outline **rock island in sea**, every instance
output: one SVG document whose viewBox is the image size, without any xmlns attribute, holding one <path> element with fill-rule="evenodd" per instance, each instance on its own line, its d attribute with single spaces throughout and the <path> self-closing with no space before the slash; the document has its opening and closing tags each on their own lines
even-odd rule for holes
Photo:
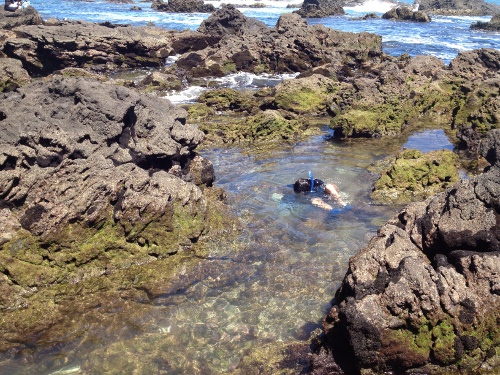
<svg viewBox="0 0 500 375">
<path fill-rule="evenodd" d="M 325 334 L 318 339 L 313 365 L 316 373 L 403 371 L 477 370 L 481 364 L 498 368 L 498 326 L 496 312 L 482 307 L 497 305 L 498 197 L 498 95 L 500 51 L 485 49 L 461 53 L 448 65 L 433 57 L 388 56 L 382 53 L 381 37 L 368 33 L 345 33 L 318 25 L 310 26 L 296 14 L 283 15 L 273 29 L 243 15 L 232 6 L 221 6 L 195 31 L 177 32 L 158 28 L 52 20 L 43 22 L 33 8 L 2 16 L 0 69 L 5 73 L 2 77 L 0 180 L 2 236 L 0 253 L 2 326 L 1 351 L 19 352 L 35 338 L 50 346 L 70 331 L 82 332 L 75 317 L 100 305 L 133 312 L 126 302 L 117 307 L 111 302 L 116 295 L 125 301 L 150 301 L 162 294 L 176 291 L 179 272 L 203 260 L 205 241 L 224 236 L 237 225 L 224 202 L 224 192 L 213 187 L 213 166 L 195 151 L 204 139 L 214 143 L 281 142 L 298 138 L 315 128 L 315 118 L 327 119 L 337 139 L 391 137 L 427 125 L 438 126 L 453 135 L 463 157 L 477 168 L 483 155 L 491 165 L 486 173 L 453 186 L 452 173 L 437 181 L 438 189 L 449 189 L 423 202 L 413 203 L 380 230 L 369 246 L 352 259 L 344 282 L 323 325 Z M 152 68 L 179 87 L 210 77 L 241 71 L 257 73 L 298 73 L 297 78 L 257 92 L 209 91 L 187 110 L 140 91 L 154 92 L 153 78 L 140 84 L 108 81 L 101 73 L 141 67 Z M 175 64 L 164 68 L 165 57 L 180 54 Z M 383 186 L 399 184 L 384 176 Z M 427 165 L 442 163 L 435 157 Z"/>
</svg>

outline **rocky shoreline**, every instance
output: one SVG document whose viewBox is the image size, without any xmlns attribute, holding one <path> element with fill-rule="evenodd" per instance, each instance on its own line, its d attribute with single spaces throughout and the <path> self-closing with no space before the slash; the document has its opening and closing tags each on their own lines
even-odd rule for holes
<svg viewBox="0 0 500 375">
<path fill-rule="evenodd" d="M 383 194 L 402 194 L 409 190 L 431 192 L 446 191 L 409 206 L 379 230 L 379 234 L 351 260 L 348 273 L 323 324 L 324 334 L 317 340 L 312 373 L 377 373 L 385 371 L 468 371 L 500 367 L 497 312 L 479 306 L 498 307 L 498 200 L 500 188 L 497 151 L 500 147 L 499 122 L 500 52 L 489 48 L 461 53 L 447 66 L 437 58 L 384 55 L 379 35 L 347 33 L 309 24 L 297 14 L 282 15 L 274 28 L 244 16 L 233 5 L 221 6 L 195 31 L 178 32 L 156 28 L 41 19 L 33 8 L 2 16 L 0 45 L 1 97 L 0 118 L 0 220 L 4 228 L 0 240 L 0 307 L 2 311 L 0 350 L 16 352 L 33 339 L 33 331 L 39 337 L 63 319 L 69 303 L 78 293 L 87 296 L 89 304 L 81 309 L 89 312 L 104 294 L 137 301 L 176 289 L 177 270 L 203 260 L 205 241 L 223 239 L 239 228 L 224 200 L 225 193 L 212 186 L 215 179 L 212 163 L 195 152 L 203 143 L 249 145 L 292 141 L 315 133 L 317 119 L 327 119 L 336 139 L 389 137 L 426 126 L 439 126 L 454 138 L 463 165 L 480 170 L 486 158 L 490 165 L 485 173 L 457 183 L 459 158 L 454 154 L 432 155 L 417 166 L 407 162 L 422 157 L 411 150 L 402 154 L 381 175 L 377 187 L 402 190 Z M 182 86 L 237 71 L 298 74 L 297 78 L 283 82 L 271 89 L 243 93 L 230 89 L 208 90 L 195 104 L 182 108 L 148 93 Z M 155 68 L 155 72 L 139 83 L 109 80 L 105 73 L 143 67 Z M 166 56 L 180 55 L 173 65 L 163 67 Z M 425 197 L 410 193 L 409 201 Z M 408 184 L 416 179 L 422 186 Z"/>
</svg>

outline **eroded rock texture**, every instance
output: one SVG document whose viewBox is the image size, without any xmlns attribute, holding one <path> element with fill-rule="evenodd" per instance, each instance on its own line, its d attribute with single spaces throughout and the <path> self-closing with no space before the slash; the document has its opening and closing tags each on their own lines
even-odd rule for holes
<svg viewBox="0 0 500 375">
<path fill-rule="evenodd" d="M 166 100 L 150 97 L 120 86 L 82 79 L 56 77 L 25 86 L 14 92 L 2 95 L 0 117 L 0 200 L 2 221 L 6 223 L 2 235 L 0 254 L 1 269 L 15 285 L 30 287 L 71 280 L 75 275 L 75 266 L 103 271 L 130 262 L 145 262 L 174 253 L 198 240 L 209 229 L 207 200 L 202 190 L 214 182 L 213 165 L 195 153 L 194 149 L 204 138 L 203 132 L 184 124 L 186 112 Z"/>
<path fill-rule="evenodd" d="M 349 269 L 341 287 L 336 293 L 334 305 L 324 320 L 325 338 L 324 345 L 315 357 L 315 374 L 323 374 L 337 367 L 337 373 L 380 373 L 386 371 L 401 373 L 411 369 L 431 373 L 442 370 L 471 372 L 480 369 L 498 368 L 500 364 L 499 348 L 500 344 L 499 314 L 500 300 L 500 226 L 498 221 L 500 209 L 500 165 L 498 155 L 500 148 L 500 130 L 492 130 L 481 144 L 480 151 L 491 165 L 485 173 L 457 184 L 452 188 L 423 202 L 411 204 L 380 229 L 378 235 L 362 250 L 350 260 Z"/>
</svg>

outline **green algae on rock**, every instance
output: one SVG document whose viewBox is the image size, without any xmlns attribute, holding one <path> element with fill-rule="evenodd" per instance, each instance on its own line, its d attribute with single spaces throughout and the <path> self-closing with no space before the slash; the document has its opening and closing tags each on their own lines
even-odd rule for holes
<svg viewBox="0 0 500 375">
<path fill-rule="evenodd" d="M 203 104 L 216 111 L 225 111 L 244 112 L 251 113 L 257 111 L 257 103 L 251 93 L 239 91 L 228 88 L 224 88 L 220 89 L 209 90 L 201 94 L 197 101 L 198 103 Z"/>
<path fill-rule="evenodd" d="M 6 100 L 3 109 L 4 118 L 0 123 L 0 194 L 2 198 L 0 216 L 3 232 L 0 238 L 0 305 L 2 311 L 1 329 L 4 333 L 0 348 L 17 350 L 42 338 L 44 344 L 58 341 L 44 336 L 44 332 L 63 320 L 76 296 L 105 292 L 116 297 L 126 290 L 139 288 L 151 296 L 159 294 L 155 287 L 162 279 L 163 285 L 175 283 L 179 270 L 198 262 L 207 254 L 202 244 L 209 237 L 220 240 L 237 230 L 237 222 L 224 202 L 225 194 L 212 186 L 214 179 L 213 165 L 193 151 L 203 139 L 203 133 L 185 122 L 186 112 L 163 100 L 142 94 L 127 88 L 86 78 L 77 78 L 60 75 L 37 81 L 5 95 L 16 100 Z M 88 297 L 94 306 L 100 304 L 98 297 Z"/>
<path fill-rule="evenodd" d="M 199 129 L 203 131 L 206 135 L 206 142 L 216 144 L 239 144 L 266 143 L 273 143 L 279 141 L 291 141 L 307 132 L 307 125 L 297 119 L 289 119 L 284 117 L 279 111 L 271 110 L 267 110 L 254 115 L 243 118 L 237 118 L 233 116 L 222 118 L 218 121 L 205 121 L 199 124 Z"/>
<path fill-rule="evenodd" d="M 500 288 L 499 272 L 500 242 L 498 235 L 498 197 L 500 193 L 500 176 L 498 152 L 500 145 L 500 129 L 490 131 L 480 145 L 479 152 L 491 165 L 482 174 L 460 181 L 445 191 L 421 201 L 411 203 L 379 229 L 368 245 L 350 259 L 349 269 L 341 286 L 336 293 L 333 307 L 323 321 L 325 334 L 322 346 L 313 358 L 314 371 L 328 374 L 328 369 L 338 365 L 347 373 L 379 374 L 384 372 L 444 374 L 461 372 L 484 374 L 497 372 L 500 364 L 499 324 Z M 410 161 L 419 151 L 405 150 Z"/>
<path fill-rule="evenodd" d="M 406 149 L 400 152 L 396 157 L 394 161 L 382 174 L 379 179 L 375 182 L 372 194 L 372 198 L 378 201 L 387 202 L 396 202 L 401 203 L 424 199 L 451 186 L 459 180 L 459 157 L 451 151 L 447 150 L 443 150 L 433 151 L 425 154 L 417 150 Z"/>
<path fill-rule="evenodd" d="M 314 74 L 308 77 L 285 80 L 276 86 L 274 95 L 268 106 L 278 109 L 293 113 L 312 116 L 317 115 L 326 115 L 329 99 L 332 93 L 340 89 L 339 83 L 329 78 L 316 74 Z"/>
</svg>

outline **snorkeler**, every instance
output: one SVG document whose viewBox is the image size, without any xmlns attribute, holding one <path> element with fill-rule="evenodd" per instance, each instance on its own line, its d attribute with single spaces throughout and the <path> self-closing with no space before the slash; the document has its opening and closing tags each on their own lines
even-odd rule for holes
<svg viewBox="0 0 500 375">
<path fill-rule="evenodd" d="M 314 179 L 311 172 L 309 172 L 309 179 L 303 178 L 299 178 L 294 184 L 294 191 L 297 193 L 304 192 L 311 192 L 315 191 L 315 188 L 322 188 L 324 193 L 325 198 L 329 200 L 334 200 L 343 207 L 347 206 L 347 202 L 344 202 L 338 188 L 335 184 L 331 183 L 325 183 L 321 180 L 317 179 Z M 331 211 L 334 207 L 319 197 L 314 197 L 311 199 L 311 203 L 316 206 Z"/>
</svg>

